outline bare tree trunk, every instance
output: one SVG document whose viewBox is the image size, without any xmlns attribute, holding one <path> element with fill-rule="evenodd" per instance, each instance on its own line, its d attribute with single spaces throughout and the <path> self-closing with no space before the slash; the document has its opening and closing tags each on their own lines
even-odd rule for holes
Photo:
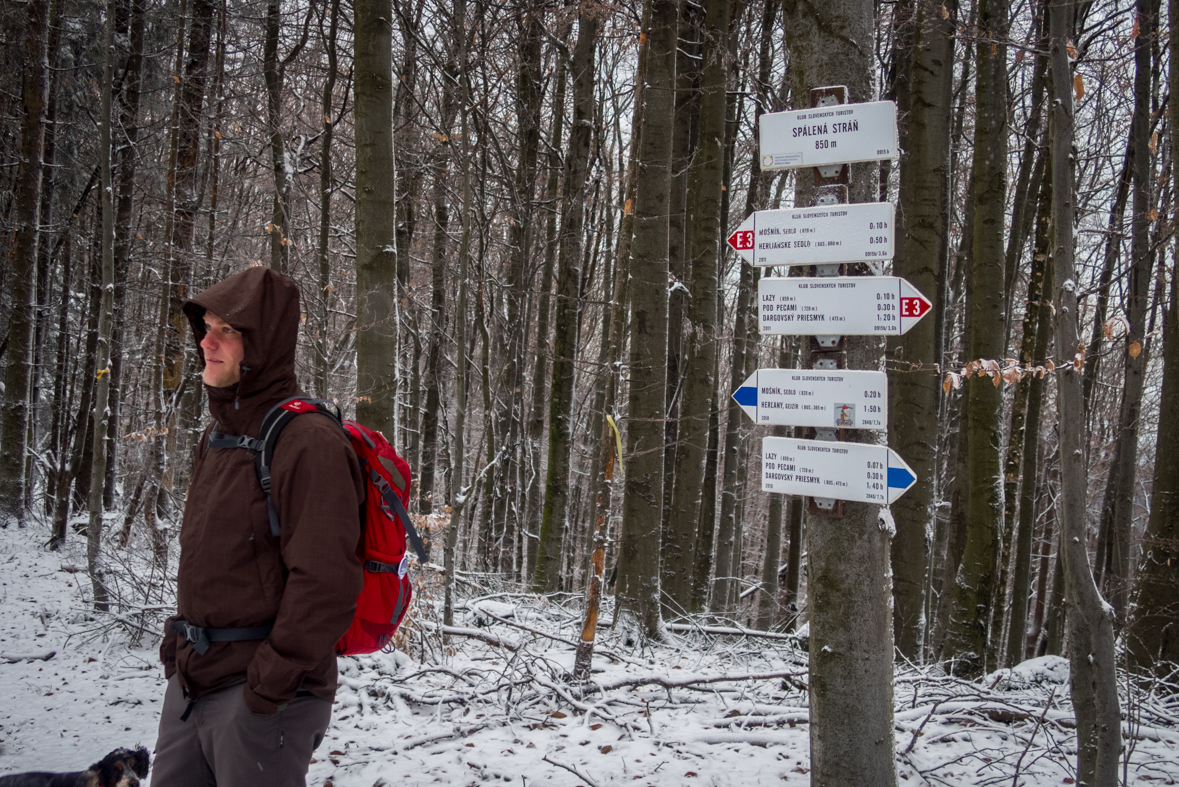
<svg viewBox="0 0 1179 787">
<path fill-rule="evenodd" d="M 406 401 L 407 413 L 402 416 L 400 444 L 412 467 L 420 467 L 421 435 L 420 431 L 421 405 L 421 378 L 420 363 L 422 352 L 420 314 L 413 299 L 408 297 L 411 265 L 411 252 L 417 232 L 418 211 L 417 204 L 423 178 L 419 147 L 421 137 L 416 121 L 419 115 L 418 81 L 419 69 L 419 40 L 424 0 L 395 0 L 394 9 L 402 35 L 403 55 L 399 70 L 394 105 L 394 164 L 397 177 L 396 188 L 397 213 L 396 228 L 398 298 L 404 309 L 402 359 L 403 397 Z"/>
<path fill-rule="evenodd" d="M 1004 249 L 1007 149 L 1007 96 L 1006 41 L 1009 25 L 1007 0 L 979 0 L 979 40 L 976 46 L 978 107 L 972 175 L 974 186 L 974 219 L 971 261 L 971 327 L 968 340 L 969 360 L 1000 359 L 1004 356 L 1005 262 Z M 967 433 L 966 469 L 968 490 L 966 505 L 966 543 L 954 588 L 953 606 L 944 644 L 944 656 L 955 661 L 955 673 L 972 677 L 987 668 L 988 638 L 996 578 L 995 571 L 1003 524 L 1001 389 L 1001 380 L 997 372 L 992 375 L 975 375 L 965 380 L 966 396 L 963 427 Z"/>
<path fill-rule="evenodd" d="M 441 136 L 432 157 L 434 231 L 431 261 L 431 330 L 424 377 L 426 392 L 425 406 L 421 423 L 422 456 L 419 480 L 419 511 L 424 514 L 432 514 L 438 449 L 438 429 L 441 404 L 442 346 L 447 341 L 445 331 L 445 268 L 449 208 L 446 195 L 446 182 L 448 163 L 453 154 L 453 144 L 449 133 L 454 123 L 457 106 L 455 99 L 459 70 L 457 55 L 458 43 L 451 43 L 442 76 L 441 117 Z"/>
<path fill-rule="evenodd" d="M 1036 501 L 1040 418 L 1044 389 L 1042 375 L 1028 375 L 1018 385 L 1027 387 L 1025 416 L 1019 462 L 1013 472 L 1021 472 L 1018 506 L 1018 519 L 1009 522 L 1016 546 L 1010 619 L 1004 665 L 1009 666 L 1024 660 L 1027 650 L 1026 635 Z M 1032 274 L 1029 283 L 1020 359 L 1025 366 L 1042 363 L 1048 350 L 1052 326 L 1052 317 L 1048 295 L 1052 290 L 1054 271 L 1047 261 L 1051 246 L 1050 219 L 1052 200 L 1051 181 L 1043 177 L 1037 212 Z"/>
<path fill-rule="evenodd" d="M 691 279 L 691 239 L 687 228 L 689 195 L 689 169 L 696 143 L 694 132 L 699 124 L 701 59 L 704 4 L 686 3 L 681 10 L 678 34 L 675 103 L 672 131 L 671 169 L 668 212 L 669 218 L 668 263 L 669 273 L 668 324 L 664 438 L 664 476 L 661 529 L 661 583 L 663 608 L 672 615 L 684 611 L 672 593 L 678 594 L 669 581 L 669 572 L 680 569 L 670 565 L 682 550 L 678 544 L 679 538 L 670 525 L 675 484 L 684 375 L 684 340 L 687 294 Z"/>
<path fill-rule="evenodd" d="M 557 264 L 558 275 L 549 423 L 548 461 L 544 503 L 539 534 L 538 555 L 533 585 L 538 592 L 557 590 L 561 572 L 561 553 L 567 531 L 570 461 L 573 440 L 572 427 L 575 365 L 578 346 L 578 332 L 586 179 L 590 161 L 590 145 L 593 127 L 595 56 L 598 22 L 595 14 L 579 14 L 579 32 L 571 67 L 573 83 L 573 114 L 562 189 L 561 222 Z"/>
<path fill-rule="evenodd" d="M 879 506 L 845 501 L 843 517 L 813 512 L 808 515 L 807 539 L 810 642 L 809 682 L 811 779 L 815 785 L 893 787 L 896 783 L 896 765 L 893 741 L 893 624 L 889 528 L 884 527 Z M 865 102 L 872 97 L 873 6 L 865 0 L 834 0 L 821 4 L 786 0 L 784 21 L 791 62 L 795 107 L 817 100 L 812 91 L 825 85 L 845 85 L 849 102 Z M 845 369 L 881 369 L 885 355 L 884 341 L 876 337 L 848 336 Z M 848 201 L 865 202 L 877 198 L 879 166 L 870 163 L 849 165 Z M 815 172 L 802 170 L 796 198 L 810 201 Z M 848 441 L 882 443 L 883 436 L 863 430 L 849 430 Z"/>
<path fill-rule="evenodd" d="M 323 89 L 321 107 L 323 118 L 323 129 L 321 142 L 319 196 L 320 208 L 317 253 L 317 277 L 318 291 L 312 303 L 318 304 L 319 333 L 315 345 L 315 389 L 319 397 L 326 398 L 329 394 L 331 359 L 334 342 L 330 327 L 328 306 L 332 291 L 329 252 L 331 221 L 331 202 L 333 190 L 332 151 L 334 124 L 332 120 L 333 98 L 338 68 L 337 38 L 340 0 L 329 0 L 326 12 L 330 16 L 324 44 L 327 58 L 327 74 Z M 398 257 L 409 252 L 398 245 Z"/>
<path fill-rule="evenodd" d="M 357 371 L 357 419 L 386 434 L 396 436 L 398 335 L 397 308 L 396 208 L 393 145 L 392 0 L 361 0 L 355 3 L 354 112 L 356 127 Z"/>
<path fill-rule="evenodd" d="M 1078 737 L 1077 782 L 1088 787 L 1112 787 L 1117 784 L 1122 724 L 1116 683 L 1113 621 L 1093 580 L 1086 547 L 1086 494 L 1085 417 L 1080 362 L 1072 363 L 1073 356 L 1080 353 L 1078 300 L 1074 256 L 1074 234 L 1073 83 L 1068 54 L 1073 3 L 1060 2 L 1050 8 L 1050 45 L 1052 84 L 1052 173 L 1054 206 L 1052 218 L 1054 233 L 1056 332 L 1056 355 L 1060 362 L 1057 384 L 1061 474 L 1061 557 L 1064 561 L 1069 649 L 1071 695 L 1076 714 Z"/>
<path fill-rule="evenodd" d="M 0 461 L 0 525 L 6 527 L 11 520 L 23 527 L 25 520 L 25 459 L 30 407 L 28 401 L 30 364 L 35 316 L 32 309 L 36 299 L 36 269 L 38 234 L 38 212 L 40 197 L 48 68 L 47 31 L 49 0 L 30 0 L 26 4 L 26 29 L 23 53 L 25 68 L 23 81 L 20 162 L 17 178 L 16 212 L 10 285 L 12 312 L 9 318 L 9 329 Z"/>
<path fill-rule="evenodd" d="M 1116 615 L 1115 626 L 1120 629 L 1124 621 L 1131 588 L 1131 532 L 1137 475 L 1139 429 L 1147 361 L 1145 340 L 1153 253 L 1150 235 L 1154 167 L 1148 146 L 1150 135 L 1152 49 L 1157 35 L 1159 0 L 1137 0 L 1136 10 L 1140 33 L 1134 42 L 1135 60 L 1134 107 L 1130 140 L 1135 149 L 1132 173 L 1131 263 L 1126 294 L 1128 302 L 1125 368 L 1117 440 L 1113 465 L 1117 470 L 1109 482 L 1115 483 L 1109 541 L 1108 572 L 1103 586 Z"/>
<path fill-rule="evenodd" d="M 630 270 L 631 282 L 630 384 L 627 423 L 625 490 L 618 576 L 616 624 L 637 625 L 641 637 L 661 637 L 659 553 L 663 490 L 663 454 L 666 366 L 668 261 L 668 209 L 671 155 L 671 123 L 673 118 L 679 0 L 646 0 L 650 8 L 650 26 L 646 31 L 649 48 L 642 99 L 644 104 L 638 163 L 640 174 L 635 202 L 634 233 Z"/>
<path fill-rule="evenodd" d="M 679 437 L 667 538 L 663 552 L 663 577 L 667 603 L 678 611 L 692 609 L 692 582 L 696 561 L 695 552 L 703 488 L 709 420 L 713 408 L 717 382 L 715 376 L 718 326 L 717 305 L 718 267 L 721 256 L 721 202 L 724 172 L 729 36 L 732 0 L 707 0 L 704 12 L 699 121 L 699 139 L 689 174 L 688 207 L 691 262 L 689 329 L 683 349 L 683 390 L 680 411 Z"/>
<path fill-rule="evenodd" d="M 1143 673 L 1169 668 L 1163 664 L 1179 662 L 1179 556 L 1179 279 L 1172 273 L 1170 285 L 1170 305 L 1164 318 L 1163 339 L 1163 379 L 1150 513 L 1143 541 L 1143 556 L 1139 566 L 1132 615 L 1126 635 L 1127 664 L 1132 669 Z M 1171 84 L 1179 84 L 1179 26 L 1172 23 L 1169 36 Z M 1169 104 L 1169 120 L 1173 129 L 1179 121 L 1179 103 Z M 1172 162 L 1179 161 L 1179 136 L 1171 134 Z M 1179 0 L 1169 0 L 1170 20 L 1179 19 Z M 1172 163 L 1172 174 L 1179 189 L 1179 168 Z"/>
<path fill-rule="evenodd" d="M 93 367 L 96 378 L 93 412 L 94 430 L 89 495 L 89 517 L 87 531 L 87 567 L 92 586 L 94 609 L 104 612 L 110 608 L 100 553 L 103 527 L 103 489 L 106 478 L 107 442 L 110 423 L 108 404 L 110 389 L 110 357 L 113 316 L 115 256 L 115 212 L 112 176 L 112 100 L 114 61 L 117 55 L 115 48 L 115 0 L 107 0 L 104 28 L 104 63 L 99 124 L 99 162 L 101 177 L 100 203 L 101 207 L 101 290 L 95 367 Z"/>
<path fill-rule="evenodd" d="M 117 438 L 121 421 L 121 402 L 124 379 L 124 309 L 127 287 L 127 277 L 133 246 L 132 225 L 135 190 L 135 176 L 138 160 L 139 120 L 141 96 L 143 55 L 145 39 L 146 0 L 131 0 L 127 34 L 128 47 L 119 99 L 117 130 L 114 152 L 117 163 L 115 218 L 113 328 L 111 342 L 109 410 L 110 416 L 104 497 L 104 508 L 109 511 L 114 508 L 117 468 L 120 442 Z"/>
<path fill-rule="evenodd" d="M 502 530 L 509 566 L 522 516 L 516 501 L 521 452 L 519 446 L 523 426 L 525 354 L 524 347 L 527 340 L 527 295 L 526 272 L 534 244 L 536 221 L 536 197 L 543 89 L 541 74 L 541 40 L 546 18 L 544 4 L 530 0 L 517 17 L 517 35 L 516 111 L 519 154 L 511 196 L 511 220 L 508 242 L 510 248 L 505 282 L 506 314 L 502 394 L 494 398 L 502 403 L 493 417 L 500 425 L 506 453 L 488 483 L 500 502 L 495 506 L 492 520 L 483 522 L 483 527 Z"/>
<path fill-rule="evenodd" d="M 468 280 L 472 212 L 471 155 L 468 117 L 470 105 L 466 23 L 466 0 L 456 0 L 454 7 L 454 25 L 457 32 L 455 50 L 461 94 L 460 125 L 461 136 L 460 149 L 462 173 L 462 210 L 459 261 L 458 299 L 456 306 L 456 358 L 454 435 L 455 449 L 453 453 L 450 498 L 453 502 L 446 538 L 444 554 L 445 583 L 443 620 L 445 625 L 454 625 L 454 581 L 456 566 L 456 547 L 462 512 L 475 485 L 463 488 L 465 456 L 465 426 L 468 385 L 467 332 Z"/>
<path fill-rule="evenodd" d="M 893 274 L 907 279 L 937 305 L 941 299 L 943 271 L 948 267 L 946 237 L 949 222 L 950 196 L 949 148 L 950 144 L 954 42 L 957 2 L 947 3 L 942 9 L 914 0 L 908 0 L 897 8 L 904 26 L 899 29 L 897 90 L 898 114 L 906 120 L 901 127 L 901 144 L 907 155 L 900 171 L 896 235 L 899 248 L 893 263 Z M 899 653 L 916 662 L 922 658 L 927 631 L 924 609 L 938 476 L 938 421 L 939 381 L 935 374 L 896 374 L 889 382 L 889 444 L 904 457 L 917 476 L 917 482 L 890 507 L 898 529 L 890 547 L 894 581 L 894 632 Z M 937 320 L 929 319 L 920 322 L 905 335 L 888 341 L 888 354 L 901 369 L 910 363 L 928 368 L 942 361 Z"/>
</svg>

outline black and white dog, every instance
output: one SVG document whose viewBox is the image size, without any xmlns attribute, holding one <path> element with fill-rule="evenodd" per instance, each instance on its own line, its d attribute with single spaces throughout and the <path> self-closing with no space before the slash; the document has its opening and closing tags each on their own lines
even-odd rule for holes
<svg viewBox="0 0 1179 787">
<path fill-rule="evenodd" d="M 67 773 L 33 772 L 0 776 L 0 787 L 138 787 L 140 779 L 146 777 L 149 766 L 149 753 L 140 745 L 133 750 L 120 748 L 113 751 L 86 771 Z"/>
</svg>

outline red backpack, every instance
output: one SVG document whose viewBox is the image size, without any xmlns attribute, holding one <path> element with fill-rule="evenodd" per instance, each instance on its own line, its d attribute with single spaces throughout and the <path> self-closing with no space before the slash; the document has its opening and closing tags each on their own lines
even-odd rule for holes
<svg viewBox="0 0 1179 787">
<path fill-rule="evenodd" d="M 280 431 L 295 417 L 307 413 L 319 413 L 331 417 L 347 433 L 366 478 L 366 497 L 361 539 L 356 550 L 364 570 L 364 582 L 352 623 L 335 648 L 337 655 L 355 655 L 371 653 L 384 648 L 392 638 L 405 614 L 412 596 L 412 588 L 408 576 L 407 537 L 422 564 L 428 563 L 428 554 L 406 510 L 410 495 L 411 475 L 409 466 L 380 433 L 355 422 L 342 419 L 336 405 L 325 400 L 295 397 L 277 404 L 266 414 L 258 438 L 225 435 L 215 430 L 209 436 L 209 448 L 246 448 L 255 451 L 255 464 L 260 482 L 266 494 L 271 533 L 277 538 L 281 533 L 279 519 L 270 496 L 271 468 Z"/>
</svg>

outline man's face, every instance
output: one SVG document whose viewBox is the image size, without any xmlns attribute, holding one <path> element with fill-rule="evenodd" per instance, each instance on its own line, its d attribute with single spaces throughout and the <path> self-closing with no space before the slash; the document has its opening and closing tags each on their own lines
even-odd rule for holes
<svg viewBox="0 0 1179 787">
<path fill-rule="evenodd" d="M 240 364 L 244 357 L 243 335 L 212 312 L 205 312 L 204 319 L 206 335 L 199 344 L 204 351 L 205 365 L 202 378 L 206 385 L 216 388 L 226 388 L 238 383 L 241 375 Z"/>
</svg>

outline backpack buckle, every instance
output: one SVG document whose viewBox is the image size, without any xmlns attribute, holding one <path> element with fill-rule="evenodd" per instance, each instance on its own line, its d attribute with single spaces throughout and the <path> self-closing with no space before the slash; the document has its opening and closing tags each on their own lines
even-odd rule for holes
<svg viewBox="0 0 1179 787">
<path fill-rule="evenodd" d="M 173 630 L 183 635 L 187 640 L 193 644 L 194 648 L 199 655 L 203 655 L 210 648 L 210 641 L 207 634 L 206 629 L 194 625 L 186 621 L 173 621 L 172 626 Z"/>
</svg>

